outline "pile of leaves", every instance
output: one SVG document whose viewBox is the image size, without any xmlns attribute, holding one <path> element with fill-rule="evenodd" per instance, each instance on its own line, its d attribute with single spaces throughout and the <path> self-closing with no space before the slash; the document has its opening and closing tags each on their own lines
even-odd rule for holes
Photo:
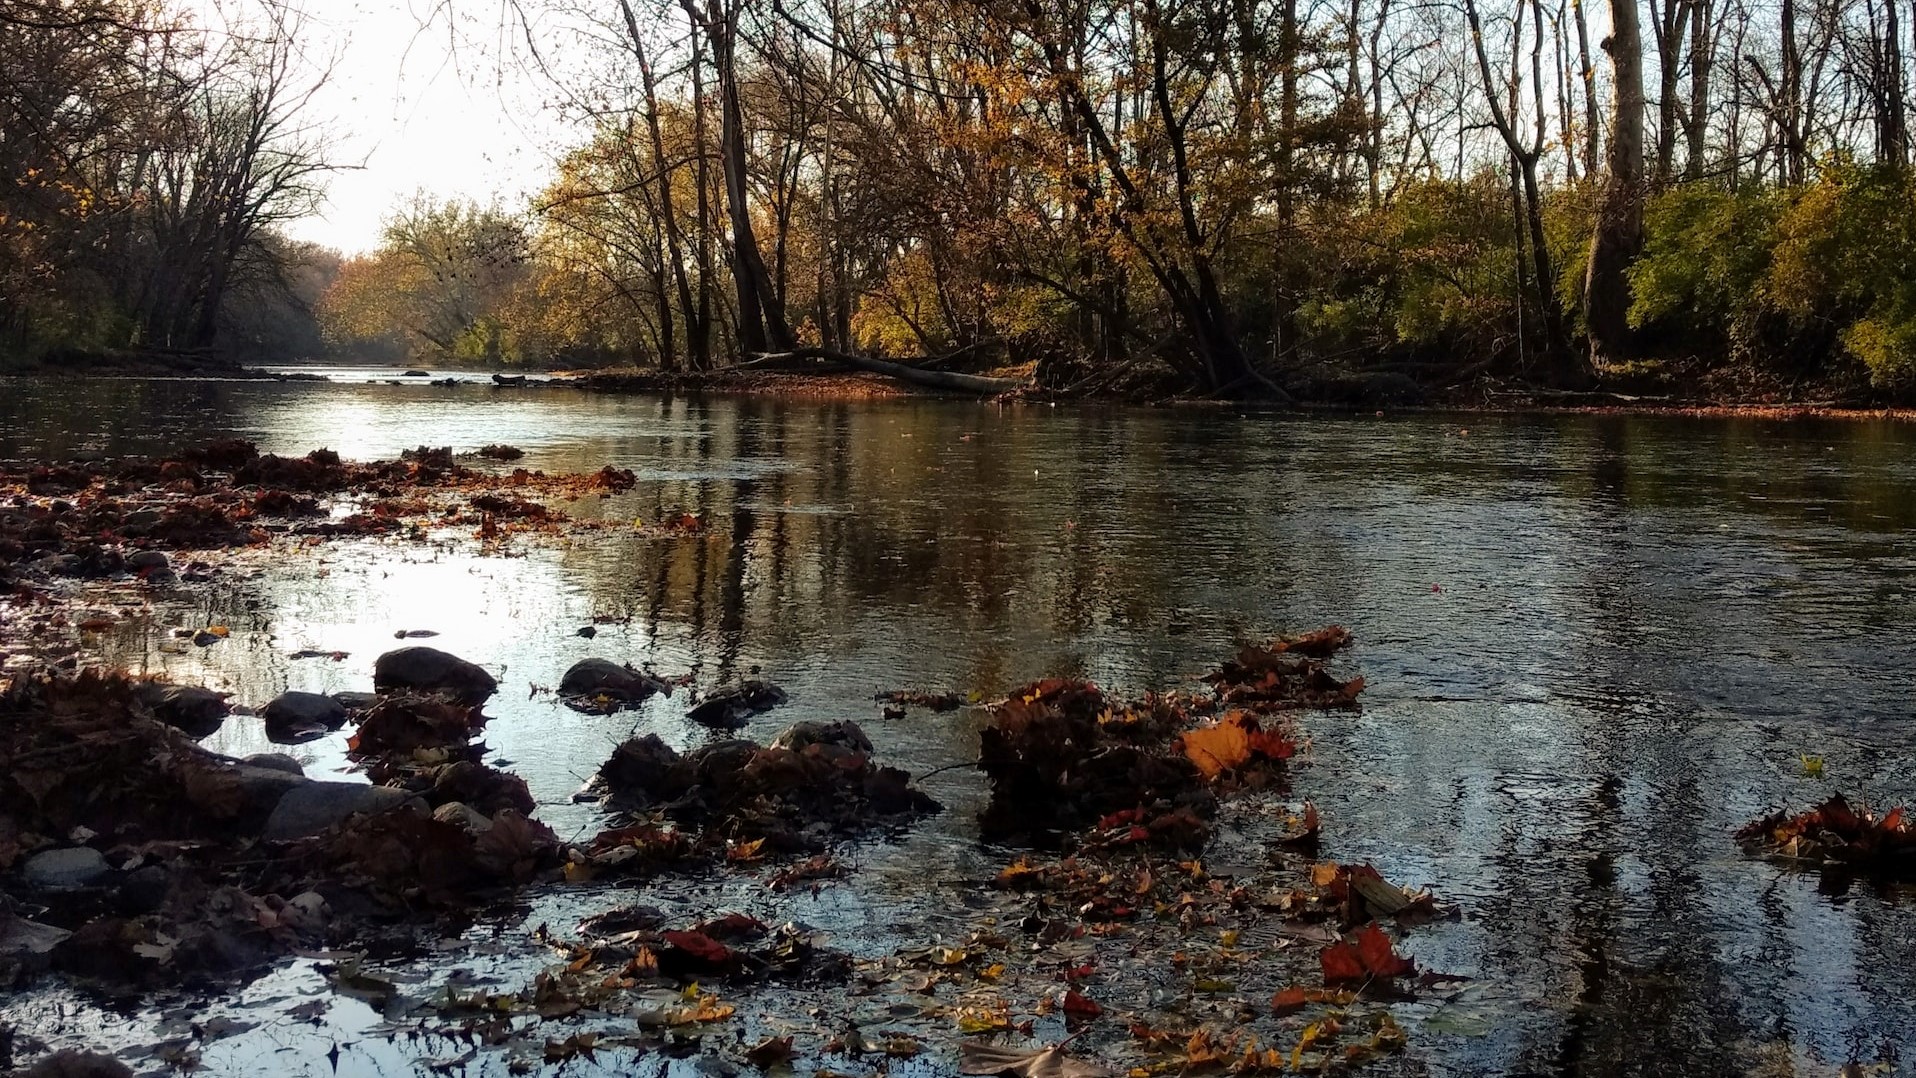
<svg viewBox="0 0 1916 1078">
<path fill-rule="evenodd" d="M 1017 840 L 1044 848 L 1061 844 L 1065 835 L 1092 828 L 1118 813 L 1136 813 L 1135 825 L 1148 830 L 1152 820 L 1186 811 L 1209 817 L 1216 801 L 1197 764 L 1168 746 L 1190 719 L 1187 711 L 1172 697 L 1148 697 L 1141 707 L 1124 708 L 1091 683 L 1051 678 L 1027 686 L 992 706 L 992 723 L 981 734 L 979 766 L 991 780 L 991 800 L 981 814 L 983 833 L 996 840 Z"/>
<path fill-rule="evenodd" d="M 1245 648 L 1206 678 L 1214 690 L 1209 698 L 1150 693 L 1135 703 L 1114 700 L 1090 683 L 1053 678 L 1026 686 L 991 707 L 992 723 L 982 734 L 979 766 L 991 779 L 992 798 L 980 818 L 987 836 L 1044 847 L 1067 845 L 1121 818 L 1141 841 L 1152 836 L 1186 848 L 1203 843 L 1206 828 L 1189 826 L 1190 818 L 1207 819 L 1216 811 L 1216 790 L 1273 782 L 1300 746 L 1284 715 L 1305 708 L 1355 708 L 1363 679 L 1340 681 L 1325 670 L 1325 660 L 1351 642 L 1347 630 L 1334 626 L 1307 635 Z"/>
<path fill-rule="evenodd" d="M 0 696 L 0 791 L 0 904 L 32 911 L 44 897 L 13 872 L 40 850 L 97 851 L 104 874 L 34 914 L 49 923 L 30 925 L 50 942 L 38 957 L 61 971 L 120 984 L 151 985 L 225 976 L 256 968 L 294 948 L 348 941 L 374 923 L 473 909 L 539 878 L 559 878 L 572 851 L 529 815 L 534 805 L 523 781 L 478 763 L 479 747 L 470 744 L 476 712 L 429 696 L 390 696 L 366 712 L 353 744 L 376 781 L 401 787 L 419 798 L 388 811 L 350 817 L 310 837 L 278 842 L 261 837 L 275 806 L 302 779 L 211 753 L 153 715 L 143 684 L 123 677 L 88 673 L 74 677 L 22 676 Z M 23 968 L 0 959 L 0 983 L 13 979 Z"/>
<path fill-rule="evenodd" d="M 1354 709 L 1365 682 L 1361 677 L 1342 682 L 1327 671 L 1324 661 L 1351 644 L 1351 634 L 1340 626 L 1331 626 L 1302 636 L 1281 638 L 1266 645 L 1247 645 L 1237 655 L 1206 676 L 1221 704 L 1261 713 L 1305 709 Z"/>
<path fill-rule="evenodd" d="M 272 807 L 249 803 L 248 789 L 236 777 L 235 762 L 204 750 L 182 732 L 155 719 L 137 681 L 89 672 L 70 678 L 20 677 L 0 698 L 0 802 L 0 872 L 9 869 L 25 850 L 54 844 L 80 829 L 93 833 L 101 844 L 136 844 L 222 837 L 236 833 L 246 819 Z"/>
<path fill-rule="evenodd" d="M 19 566 L 51 557 L 53 573 L 93 578 L 131 571 L 126 556 L 136 550 L 212 550 L 261 544 L 291 526 L 303 534 L 325 536 L 382 535 L 415 526 L 479 524 L 493 537 L 503 530 L 531 530 L 571 523 L 563 512 L 526 495 L 570 500 L 631 490 L 635 473 L 609 466 L 595 473 L 556 476 L 520 468 L 503 475 L 465 466 L 446 447 L 409 449 L 399 460 L 352 462 L 325 448 L 294 458 L 262 453 L 250 442 L 229 439 L 162 457 L 126 457 L 73 463 L 0 468 L 0 579 L 19 575 Z M 326 516 L 329 506 L 343 504 L 351 510 L 337 519 L 291 525 L 285 522 Z"/>
<path fill-rule="evenodd" d="M 619 745 L 580 794 L 624 815 L 629 823 L 600 837 L 635 834 L 652 838 L 642 822 L 634 833 L 630 821 L 643 818 L 670 822 L 691 835 L 691 845 L 710 852 L 746 842 L 774 853 L 816 852 L 832 837 L 894 826 L 942 810 L 938 803 L 911 785 L 907 772 L 873 763 L 868 743 L 852 724 L 840 724 L 852 732 L 840 738 L 764 745 L 740 738 L 718 741 L 681 755 L 652 733 Z"/>
<path fill-rule="evenodd" d="M 1880 815 L 1865 806 L 1854 806 L 1839 792 L 1812 809 L 1792 816 L 1781 811 L 1746 825 L 1734 836 L 1743 849 L 1751 854 L 1784 861 L 1845 867 L 1857 871 L 1893 876 L 1916 875 L 1916 826 L 1902 806 Z"/>
</svg>

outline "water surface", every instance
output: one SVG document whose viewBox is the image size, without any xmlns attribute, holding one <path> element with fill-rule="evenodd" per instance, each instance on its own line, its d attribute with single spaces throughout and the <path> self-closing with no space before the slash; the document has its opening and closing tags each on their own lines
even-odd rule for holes
<svg viewBox="0 0 1916 1078">
<path fill-rule="evenodd" d="M 383 542 L 324 549 L 157 604 L 154 631 L 209 620 L 234 627 L 229 642 L 188 654 L 131 631 L 114 642 L 118 657 L 263 701 L 282 689 L 366 688 L 372 660 L 401 628 L 438 630 L 433 642 L 503 675 L 486 741 L 531 783 L 544 817 L 565 835 L 594 825 L 567 797 L 633 722 L 575 715 L 530 692 L 588 653 L 721 679 L 760 669 L 794 697 L 747 733 L 762 738 L 800 717 L 860 719 L 886 759 L 919 773 L 971 758 L 975 717 L 878 718 L 872 692 L 910 686 L 993 694 L 1040 675 L 1077 674 L 1122 691 L 1182 683 L 1241 640 L 1338 621 L 1358 636 L 1348 666 L 1368 679 L 1364 712 L 1307 717 L 1315 757 L 1296 785 L 1325 810 L 1325 857 L 1373 861 L 1387 876 L 1462 905 L 1462 921 L 1416 930 L 1405 946 L 1423 965 L 1477 979 L 1466 1003 L 1414 1013 L 1413 1062 L 1433 1073 L 1658 1074 L 1825 1073 L 1851 1060 L 1905 1072 L 1898 1045 L 1916 1041 L 1916 918 L 1900 893 L 1794 875 L 1740 858 L 1728 834 L 1761 811 L 1842 791 L 1885 802 L 1916 798 L 1910 672 L 1916 669 L 1916 429 L 1877 423 L 1619 417 L 1243 416 L 1208 410 L 1078 410 L 910 400 L 853 404 L 587 395 L 570 389 L 119 381 L 0 384 L 0 457 L 149 452 L 234 433 L 275 452 L 381 457 L 415 445 L 518 444 L 547 471 L 631 467 L 642 481 L 633 494 L 571 510 L 639 520 L 682 508 L 708 515 L 710 536 L 659 542 L 622 528 L 506 558 Z M 969 822 L 981 784 L 961 769 L 928 782 L 953 810 L 869 866 L 879 884 L 818 900 L 817 921 L 882 920 L 883 881 L 991 871 Z M 662 702 L 637 718 L 683 747 L 705 736 Z M 209 744 L 233 753 L 267 749 L 259 730 L 237 719 Z M 306 647 L 353 653 L 345 663 L 285 658 Z M 338 766 L 337 746 L 298 749 L 317 769 Z M 892 926 L 901 939 L 939 919 L 929 910 Z M 1822 780 L 1804 774 L 1803 754 L 1825 758 Z"/>
</svg>

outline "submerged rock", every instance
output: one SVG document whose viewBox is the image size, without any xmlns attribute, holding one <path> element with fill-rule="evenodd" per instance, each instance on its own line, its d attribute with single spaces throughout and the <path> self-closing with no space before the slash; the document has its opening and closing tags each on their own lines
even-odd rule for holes
<svg viewBox="0 0 1916 1078">
<path fill-rule="evenodd" d="M 148 682 L 140 685 L 136 691 L 139 699 L 160 722 L 180 730 L 195 739 L 204 738 L 219 730 L 230 710 L 225 694 L 199 687 Z"/>
<path fill-rule="evenodd" d="M 783 690 L 769 682 L 753 679 L 715 690 L 704 697 L 687 715 L 691 720 L 705 725 L 723 729 L 736 729 L 744 726 L 751 715 L 763 712 L 786 702 L 787 697 Z"/>
<path fill-rule="evenodd" d="M 102 881 L 113 871 L 100 852 L 89 847 L 70 847 L 43 851 L 27 859 L 22 868 L 22 877 L 29 886 L 48 891 L 68 891 L 86 888 Z"/>
<path fill-rule="evenodd" d="M 263 837 L 272 840 L 286 840 L 318 833 L 357 814 L 374 815 L 398 808 L 414 800 L 414 796 L 407 791 L 384 787 L 342 782 L 304 782 L 286 791 L 269 816 L 263 830 Z"/>
<path fill-rule="evenodd" d="M 478 665 L 431 647 L 412 646 L 395 650 L 380 656 L 375 664 L 374 682 L 376 690 L 383 693 L 399 690 L 411 690 L 442 695 L 469 706 L 479 706 L 497 690 L 497 680 Z"/>
<path fill-rule="evenodd" d="M 341 727 L 348 718 L 347 707 L 332 697 L 316 693 L 288 691 L 275 698 L 262 709 L 268 738 L 276 743 L 289 744 L 309 740 Z"/>
</svg>

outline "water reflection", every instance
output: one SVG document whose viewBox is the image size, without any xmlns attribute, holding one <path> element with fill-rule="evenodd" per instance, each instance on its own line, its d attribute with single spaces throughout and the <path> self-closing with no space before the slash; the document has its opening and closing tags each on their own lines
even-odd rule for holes
<svg viewBox="0 0 1916 1078">
<path fill-rule="evenodd" d="M 1072 672 L 1126 688 L 1181 682 L 1242 636 L 1338 620 L 1354 628 L 1370 689 L 1363 715 L 1310 718 L 1318 762 L 1298 787 L 1326 808 L 1328 856 L 1373 859 L 1387 875 L 1462 903 L 1465 920 L 1418 932 L 1409 945 L 1425 965 L 1479 978 L 1482 1016 L 1438 1016 L 1414 1041 L 1435 1073 L 1682 1074 L 1795 1073 L 1876 1060 L 1916 1034 L 1916 923 L 1907 904 L 1869 888 L 1822 895 L 1816 881 L 1738 859 L 1727 834 L 1762 809 L 1843 788 L 1883 800 L 1916 797 L 1907 673 L 1916 663 L 1911 596 L 1916 432 L 1887 424 L 1563 418 L 1248 418 L 1219 413 L 1025 409 L 906 401 L 874 405 L 594 397 L 565 390 L 110 382 L 74 389 L 15 382 L 0 399 L 0 456 L 140 451 L 232 432 L 293 453 L 324 444 L 351 456 L 390 455 L 410 445 L 512 442 L 544 469 L 632 467 L 644 480 L 630 495 L 570 508 L 621 522 L 691 509 L 713 523 L 703 538 L 660 541 L 623 528 L 517 558 L 379 544 L 314 553 L 160 611 L 155 630 L 206 618 L 234 626 L 234 638 L 202 653 L 169 654 L 129 636 L 125 654 L 262 699 L 283 688 L 357 689 L 396 629 L 423 628 L 504 675 L 488 740 L 529 782 L 562 832 L 591 823 L 564 798 L 630 725 L 573 714 L 527 694 L 585 653 L 732 678 L 758 666 L 792 690 L 793 706 L 760 719 L 755 737 L 801 717 L 858 717 L 888 756 L 919 772 L 967 758 L 976 732 L 963 716 L 884 723 L 868 702 L 874 691 L 916 685 L 990 694 L 1037 675 Z M 959 771 L 934 779 L 934 793 L 957 809 L 871 869 L 906 882 L 980 868 L 969 830 L 977 783 Z M 660 701 L 635 719 L 683 745 L 705 737 Z M 842 891 L 820 917 L 871 920 L 861 895 Z M 345 664 L 283 658 L 299 647 L 352 651 Z M 258 733 L 236 721 L 219 747 L 251 751 Z M 1803 776 L 1802 752 L 1823 755 L 1830 781 Z"/>
</svg>

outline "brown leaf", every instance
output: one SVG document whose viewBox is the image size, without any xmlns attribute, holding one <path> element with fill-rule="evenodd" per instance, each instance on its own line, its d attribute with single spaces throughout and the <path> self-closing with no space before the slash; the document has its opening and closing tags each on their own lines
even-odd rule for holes
<svg viewBox="0 0 1916 1078">
<path fill-rule="evenodd" d="M 1072 1057 L 1066 1054 L 1061 1046 L 1027 1050 L 970 1042 L 961 1042 L 961 1062 L 960 1073 L 968 1075 L 1009 1075 L 1015 1078 L 1114 1078 L 1115 1072 L 1102 1066 Z"/>
<path fill-rule="evenodd" d="M 749 1062 L 763 1070 L 769 1070 L 777 1066 L 787 1063 L 794 1058 L 794 1038 L 788 1037 L 768 1037 L 747 1051 L 744 1056 Z"/>
</svg>

